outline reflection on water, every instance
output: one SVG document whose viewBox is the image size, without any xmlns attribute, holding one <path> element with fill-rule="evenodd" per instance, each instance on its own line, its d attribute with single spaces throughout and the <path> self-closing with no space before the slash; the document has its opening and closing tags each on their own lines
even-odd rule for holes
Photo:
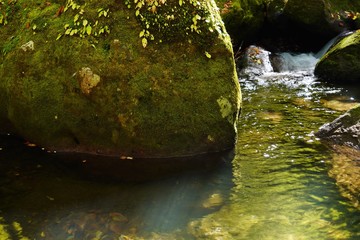
<svg viewBox="0 0 360 240">
<path fill-rule="evenodd" d="M 201 217 L 217 210 L 227 202 L 229 191 L 233 185 L 231 179 L 231 164 L 224 159 L 223 163 L 214 169 L 200 170 L 184 172 L 180 175 L 159 180 L 143 182 L 124 182 L 102 178 L 101 180 L 89 178 L 72 170 L 70 165 L 56 161 L 54 154 L 50 154 L 36 148 L 25 147 L 20 140 L 10 136 L 1 136 L 0 141 L 1 150 L 0 155 L 0 239 L 17 239 L 21 235 L 27 236 L 32 239 L 116 239 L 120 236 L 139 239 L 157 239 L 157 236 L 165 236 L 165 240 L 170 236 L 179 235 L 178 239 L 187 238 L 185 230 L 189 219 Z M 19 227 L 14 229 L 14 224 Z"/>
<path fill-rule="evenodd" d="M 311 74 L 298 72 L 293 74 L 273 73 L 252 81 L 242 82 L 244 102 L 235 157 L 211 170 L 198 170 L 163 179 L 138 183 L 89 179 L 70 167 L 54 160 L 54 156 L 39 149 L 24 146 L 21 141 L 10 136 L 1 136 L 0 144 L 0 239 L 86 239 L 360 239 L 360 211 L 335 183 L 339 172 L 329 150 L 312 135 L 323 124 L 343 113 L 339 111 L 356 102 L 348 92 L 338 88 L 332 88 L 315 82 Z"/>
</svg>

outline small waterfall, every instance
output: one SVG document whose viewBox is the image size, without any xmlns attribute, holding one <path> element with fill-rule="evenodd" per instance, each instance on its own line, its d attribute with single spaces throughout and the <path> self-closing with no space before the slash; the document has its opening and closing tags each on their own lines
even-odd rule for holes
<svg viewBox="0 0 360 240">
<path fill-rule="evenodd" d="M 278 70 L 281 72 L 285 72 L 308 71 L 312 71 L 314 68 L 318 60 L 318 58 L 316 58 L 315 54 L 311 53 L 307 53 L 295 54 L 287 52 L 286 52 L 279 54 L 279 63 Z"/>
<path fill-rule="evenodd" d="M 280 53 L 276 58 L 275 62 L 279 65 L 276 67 L 279 72 L 300 71 L 304 71 L 311 72 L 314 70 L 315 66 L 318 61 L 334 44 L 338 42 L 338 40 L 352 33 L 350 32 L 344 32 L 335 37 L 328 42 L 324 46 L 321 50 L 316 53 L 304 53 L 298 54 L 287 52 Z"/>
<path fill-rule="evenodd" d="M 322 49 L 314 55 L 319 59 L 333 46 L 333 45 L 343 38 L 353 33 L 354 32 L 350 32 L 346 31 L 347 32 L 344 32 L 335 37 L 326 43 Z"/>
</svg>

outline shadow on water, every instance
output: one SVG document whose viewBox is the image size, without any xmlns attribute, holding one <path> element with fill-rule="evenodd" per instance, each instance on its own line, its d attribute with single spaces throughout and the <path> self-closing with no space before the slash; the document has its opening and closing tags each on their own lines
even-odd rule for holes
<svg viewBox="0 0 360 240">
<path fill-rule="evenodd" d="M 36 147 L 29 147 L 24 145 L 22 140 L 11 136 L 0 136 L 0 232 L 10 235 L 9 239 L 16 239 L 26 235 L 31 239 L 35 238 L 48 239 L 116 239 L 121 236 L 145 236 L 156 239 L 155 232 L 170 232 L 182 238 L 187 235 L 180 229 L 186 229 L 189 218 L 199 218 L 217 210 L 225 203 L 232 185 L 231 163 L 232 153 L 207 155 L 190 160 L 197 161 L 196 168 L 188 169 L 189 162 L 181 159 L 175 170 L 170 168 L 166 162 L 161 169 L 155 169 L 156 174 L 163 174 L 161 178 L 148 174 L 154 171 L 148 164 L 143 169 L 129 162 L 124 165 L 113 165 L 115 159 L 104 159 L 107 163 L 102 165 L 94 164 L 89 156 L 78 156 L 74 159 L 64 161 L 66 156 L 46 152 Z M 121 168 L 131 166 L 126 181 L 119 180 L 116 170 L 124 174 Z M 171 171 L 171 176 L 164 176 L 164 171 Z M 0 239 L 6 239 L 4 235 L 0 234 Z M 110 173 L 110 177 L 105 176 L 105 172 Z M 215 158 L 211 162 L 208 158 Z M 109 166 L 113 166 L 111 172 Z"/>
</svg>

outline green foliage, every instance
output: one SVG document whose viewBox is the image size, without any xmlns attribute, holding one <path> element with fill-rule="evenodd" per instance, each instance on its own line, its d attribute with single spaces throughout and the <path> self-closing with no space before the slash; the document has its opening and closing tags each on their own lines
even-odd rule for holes
<svg viewBox="0 0 360 240">
<path fill-rule="evenodd" d="M 2 0 L 1 2 L 0 0 L 0 26 L 2 25 L 6 25 L 8 24 L 8 20 L 11 15 L 12 15 L 14 10 L 15 10 L 14 6 L 17 2 L 16 0 L 12 0 L 6 1 Z"/>
<path fill-rule="evenodd" d="M 126 0 L 125 5 L 130 9 L 134 9 L 136 18 L 138 19 L 143 28 L 139 34 L 144 49 L 150 41 L 156 40 L 160 43 L 164 41 L 170 41 L 182 39 L 191 42 L 197 42 L 202 41 L 200 35 L 205 34 L 215 35 L 216 30 L 221 31 L 219 26 L 218 30 L 211 27 L 215 24 L 206 7 L 206 2 L 202 2 L 193 0 L 178 0 L 178 2 L 163 0 Z"/>
<path fill-rule="evenodd" d="M 110 14 L 109 8 L 102 8 L 96 9 L 97 14 L 95 18 L 90 14 L 88 10 L 92 11 L 95 9 L 88 9 L 87 4 L 81 5 L 72 0 L 68 0 L 64 9 L 64 13 L 70 11 L 75 14 L 71 22 L 66 23 L 64 26 L 64 32 L 59 33 L 56 40 L 58 40 L 63 36 L 77 36 L 83 38 L 89 36 L 98 37 L 102 35 L 109 34 L 110 30 L 109 26 L 104 22 L 104 19 L 109 18 Z"/>
<path fill-rule="evenodd" d="M 2 48 L 2 54 L 5 55 L 15 48 L 17 45 L 19 41 L 19 37 L 11 37 L 10 40 L 5 43 Z"/>
</svg>

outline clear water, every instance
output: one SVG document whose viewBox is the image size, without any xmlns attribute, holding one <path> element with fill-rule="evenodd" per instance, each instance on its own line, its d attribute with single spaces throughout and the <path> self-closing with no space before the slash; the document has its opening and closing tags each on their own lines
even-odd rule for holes
<svg viewBox="0 0 360 240">
<path fill-rule="evenodd" d="M 157 180 L 135 183 L 85 177 L 70 167 L 55 160 L 55 154 L 50 154 L 37 148 L 24 145 L 22 141 L 7 135 L 0 137 L 0 239 L 185 239 L 360 239 L 360 210 L 350 198 L 346 198 L 333 177 L 328 174 L 333 167 L 332 153 L 312 134 L 324 123 L 332 120 L 358 101 L 358 93 L 318 83 L 309 72 L 270 73 L 260 78 L 241 82 L 244 100 L 235 157 L 225 157 L 222 164 L 211 170 L 185 172 L 175 176 Z"/>
</svg>

